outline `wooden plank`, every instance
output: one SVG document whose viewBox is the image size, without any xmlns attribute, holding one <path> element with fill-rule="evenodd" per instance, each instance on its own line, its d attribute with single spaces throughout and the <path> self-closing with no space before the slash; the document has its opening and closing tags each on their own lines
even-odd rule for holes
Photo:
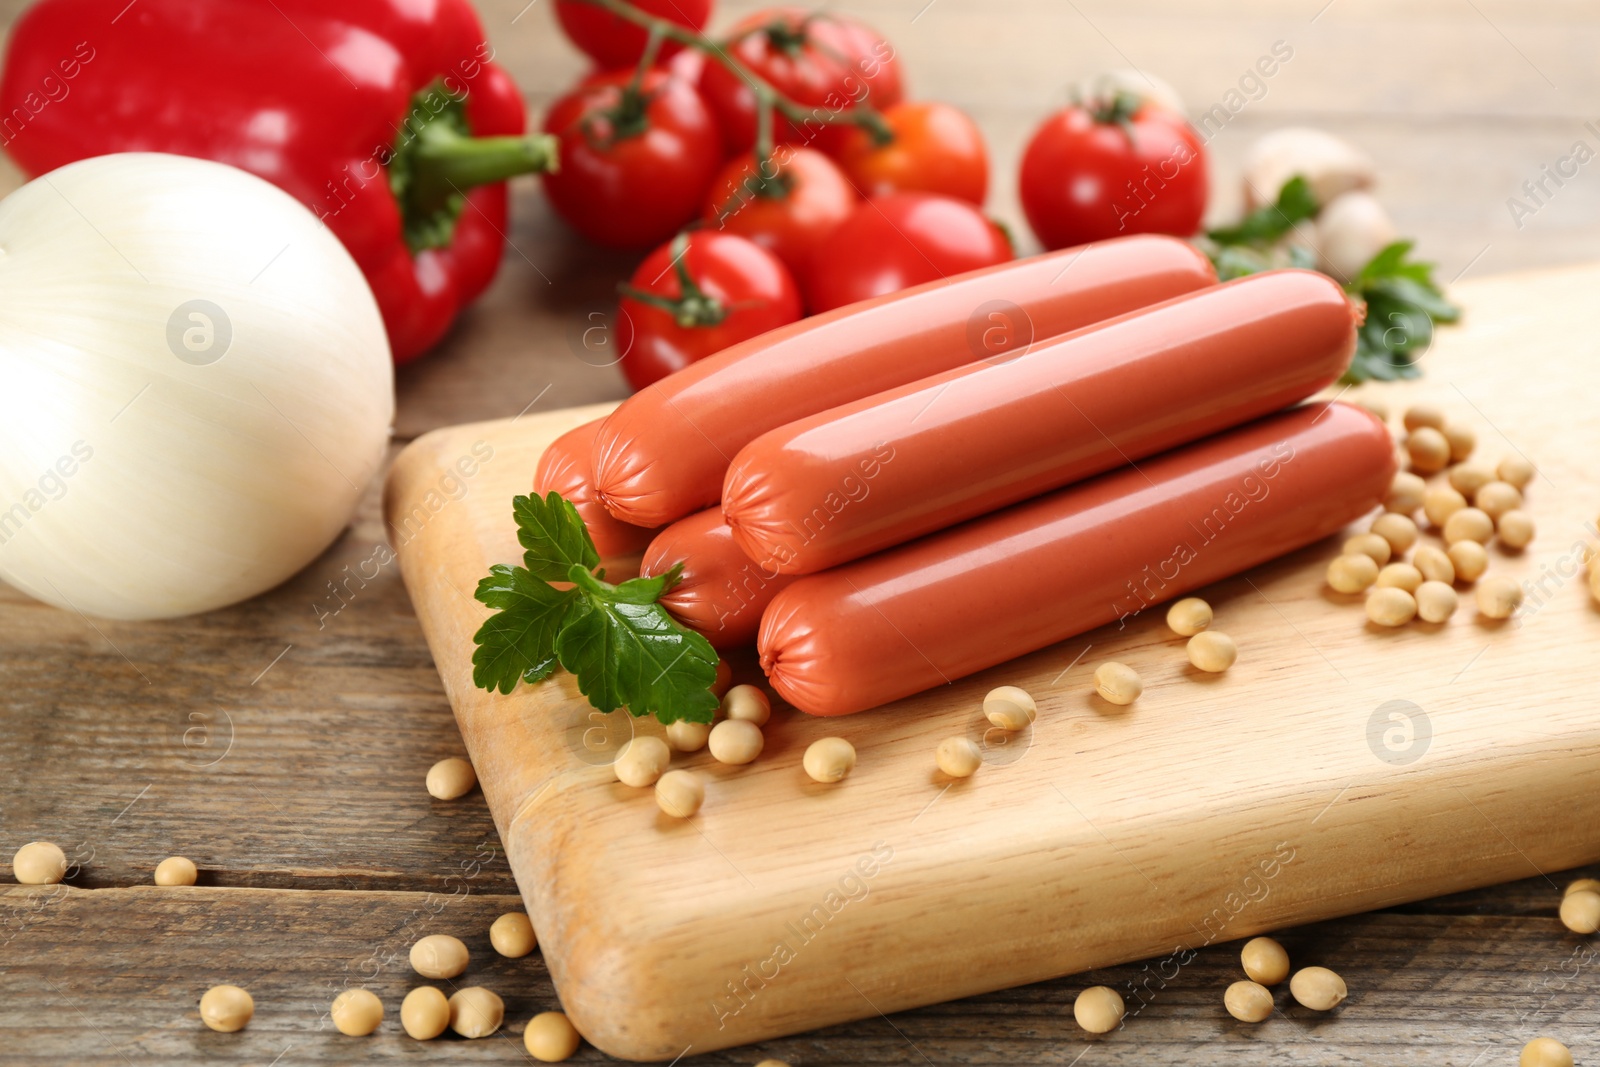
<svg viewBox="0 0 1600 1067">
<path fill-rule="evenodd" d="M 1571 566 L 1600 499 L 1600 480 L 1588 462 L 1586 390 L 1600 355 L 1588 294 L 1600 283 L 1600 265 L 1463 283 L 1464 326 L 1440 333 L 1423 382 L 1363 390 L 1392 404 L 1425 397 L 1475 429 L 1490 463 L 1515 450 L 1542 467 L 1528 502 L 1544 533 L 1525 554 L 1494 549 L 1493 571 L 1525 581 L 1564 574 L 1515 624 L 1493 624 L 1468 604 L 1448 626 L 1384 631 L 1366 624 L 1355 599 L 1330 595 L 1322 577 L 1338 539 L 1291 555 L 1205 591 L 1245 655 L 1224 677 L 1197 677 L 1156 610 L 870 713 L 838 721 L 776 712 L 761 759 L 745 769 L 715 765 L 705 753 L 676 759 L 709 775 L 707 806 L 688 823 L 662 817 L 647 793 L 617 784 L 607 765 L 620 740 L 655 723 L 594 715 L 566 673 L 503 698 L 471 686 L 471 638 L 486 612 L 458 594 L 492 565 L 521 556 L 500 499 L 522 488 L 504 472 L 529 468 L 547 443 L 603 406 L 434 432 L 409 446 L 390 473 L 390 521 L 411 511 L 470 440 L 487 439 L 513 462 L 485 474 L 484 493 L 441 515 L 399 549 L 404 574 L 564 1000 L 582 1029 L 609 1053 L 668 1060 L 686 1045 L 725 1047 L 862 1016 L 863 1001 L 849 983 L 883 990 L 871 999 L 886 1012 L 1111 964 L 1212 937 L 1226 919 L 1230 937 L 1389 905 L 1600 859 L 1600 809 L 1584 807 L 1590 784 L 1600 787 L 1600 721 L 1588 695 L 1600 681 L 1600 660 L 1571 658 L 1570 644 L 1600 635 L 1600 616 Z M 1020 684 L 1040 701 L 1040 721 L 974 779 L 941 787 L 930 756 L 946 735 L 983 732 L 981 695 L 997 684 Z M 806 745 L 827 735 L 846 736 L 861 754 L 858 769 L 839 787 L 816 787 L 798 769 Z M 1146 693 L 1130 713 L 1110 714 L 1087 681 L 1101 659 L 1125 660 L 1143 673 Z M 1573 388 L 1533 393 L 1505 348 L 1510 339 L 1549 354 L 1545 370 Z M 1415 758 L 1388 745 L 1386 710 L 1397 700 L 1418 734 Z M 1277 879 L 1272 898 L 1234 922 L 1217 905 Z M 596 720 L 616 734 L 604 752 L 584 745 Z"/>
<path fill-rule="evenodd" d="M 1 888 L 0 1063 L 53 1064 L 347 1064 L 355 1062 L 525 1063 L 519 1034 L 533 1013 L 558 1007 L 541 954 L 509 961 L 491 953 L 485 931 L 496 914 L 520 908 L 516 899 L 477 891 L 422 893 L 214 889 Z M 1240 1025 L 1223 1014 L 1222 991 L 1240 977 L 1236 941 L 1203 949 L 1189 962 L 1133 964 L 897 1014 L 722 1052 L 689 1051 L 683 1064 L 746 1065 L 771 1055 L 801 1067 L 831 1063 L 912 1064 L 1044 1064 L 1181 1062 L 1206 1064 L 1357 1063 L 1467 1067 L 1473 1063 L 1510 1063 L 1522 1043 L 1542 1032 L 1565 1038 L 1582 1054 L 1600 1016 L 1591 988 L 1596 948 L 1560 929 L 1553 918 L 1556 891 L 1540 878 L 1468 895 L 1473 906 L 1461 913 L 1364 915 L 1297 929 L 1281 936 L 1294 961 L 1332 966 L 1347 979 L 1352 996 L 1336 1013 L 1322 1018 L 1288 1003 L 1280 986 L 1278 1015 L 1258 1027 Z M 505 998 L 507 1024 L 489 1040 L 414 1042 L 398 1026 L 398 1003 L 420 980 L 408 968 L 405 954 L 418 935 L 451 932 L 466 941 L 474 962 L 455 985 L 482 984 Z M 197 999 L 213 983 L 243 984 L 255 998 L 255 1019 L 239 1034 L 212 1034 L 198 1022 Z M 1123 1030 L 1095 1039 L 1075 1027 L 1072 1000 L 1089 983 L 1119 988 L 1133 1011 Z M 323 1013 L 346 985 L 370 988 L 386 1003 L 386 1022 L 368 1039 L 333 1032 Z M 586 1044 L 573 1063 L 609 1060 Z"/>
</svg>

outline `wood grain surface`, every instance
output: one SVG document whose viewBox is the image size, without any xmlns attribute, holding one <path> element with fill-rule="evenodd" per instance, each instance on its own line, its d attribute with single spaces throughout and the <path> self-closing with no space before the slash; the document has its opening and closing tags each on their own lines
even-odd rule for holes
<svg viewBox="0 0 1600 1067">
<path fill-rule="evenodd" d="M 339 1063 L 470 1056 L 507 1062 L 526 1060 L 517 1043 L 415 1045 L 399 1037 L 365 1043 L 316 1030 L 332 970 L 366 959 L 427 893 L 454 893 L 469 869 L 473 894 L 513 894 L 510 872 L 481 794 L 443 804 L 420 790 L 431 761 L 464 751 L 437 674 L 393 564 L 352 578 L 386 541 L 375 486 L 350 534 L 293 581 L 247 604 L 196 619 L 140 626 L 92 621 L 0 592 L 0 855 L 33 838 L 54 838 L 83 864 L 73 896 L 88 902 L 65 923 L 18 922 L 12 902 L 0 957 L 0 1061 L 23 1064 L 152 1062 Z M 1516 227 L 1505 202 L 1590 133 L 1600 86 L 1600 11 L 1580 0 L 1405 0 L 1140 0 L 870 1 L 833 5 L 879 24 L 900 50 L 914 92 L 963 105 L 981 122 L 995 159 L 990 206 L 1030 246 L 1013 194 L 1016 157 L 1031 128 L 1077 78 L 1132 63 L 1174 83 L 1198 119 L 1276 39 L 1291 42 L 1296 57 L 1209 142 L 1218 219 L 1234 211 L 1239 160 L 1253 137 L 1287 123 L 1313 123 L 1351 138 L 1375 156 L 1385 205 L 1447 279 L 1592 258 L 1600 244 L 1600 188 L 1589 166 Z M 1124 1032 L 1090 1042 L 1070 1022 L 1071 997 L 1087 978 L 1050 982 L 705 1057 L 729 1065 L 777 1055 L 798 1064 L 1136 1062 L 1509 1064 L 1522 1041 L 1544 1029 L 1572 1040 L 1595 1029 L 1593 957 L 1555 926 L 1551 887 L 1537 880 L 1416 906 L 1309 927 L 1293 934 L 1351 978 L 1353 1002 L 1333 1020 L 1279 1020 L 1253 1031 L 1221 1016 L 1220 991 L 1234 975 L 1232 949 L 1206 949 Z M 398 441 L 437 427 L 620 398 L 621 376 L 576 357 L 569 331 L 610 306 L 612 287 L 634 259 L 585 247 L 548 214 L 536 181 L 516 181 L 512 237 L 499 279 L 437 353 L 399 374 Z M 582 62 L 555 30 L 548 0 L 478 0 L 498 55 L 524 88 L 534 118 L 582 72 Z M 232 1040 L 199 1029 L 193 1002 L 213 974 L 240 975 L 269 962 L 301 1002 L 258 996 L 258 1021 Z M 182 927 L 154 923 L 161 894 L 125 892 L 173 852 L 195 857 L 204 887 L 267 887 L 184 910 Z M 495 977 L 520 1018 L 551 1000 L 538 955 Z M 1519 378 L 1556 392 L 1539 378 L 1560 344 L 1508 330 L 1503 357 Z M 140 1052 L 144 1034 L 177 1035 L 191 1044 Z M 1141 976 L 1140 964 L 1094 973 L 1116 986 Z M 345 925 L 353 931 L 347 959 L 324 944 Z M 27 2 L 0 0 L 0 24 L 10 26 Z M 720 3 L 720 25 L 756 5 Z M 21 182 L 0 158 L 0 192 Z"/>
</svg>

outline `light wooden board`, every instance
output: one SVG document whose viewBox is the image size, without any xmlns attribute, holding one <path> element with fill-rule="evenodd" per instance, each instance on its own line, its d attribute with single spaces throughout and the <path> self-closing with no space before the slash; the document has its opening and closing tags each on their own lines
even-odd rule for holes
<svg viewBox="0 0 1600 1067">
<path fill-rule="evenodd" d="M 388 520 L 397 527 L 473 442 L 491 441 L 496 458 L 466 498 L 440 507 L 400 549 L 401 565 L 566 1008 L 595 1045 L 625 1058 L 664 1059 L 1134 959 L 1179 957 L 1214 941 L 1573 866 L 1600 857 L 1599 615 L 1580 578 L 1550 583 L 1542 604 L 1508 624 L 1480 619 L 1469 603 L 1448 625 L 1382 632 L 1366 624 L 1357 599 L 1329 594 L 1320 578 L 1334 540 L 1208 589 L 1221 628 L 1239 639 L 1241 660 L 1226 676 L 1199 676 L 1157 613 L 1078 638 L 936 691 L 841 722 L 776 711 L 762 759 L 742 769 L 679 756 L 711 779 L 705 809 L 688 823 L 661 817 L 647 792 L 618 785 L 606 764 L 618 741 L 652 724 L 592 713 L 565 674 L 502 698 L 470 686 L 471 634 L 486 614 L 469 593 L 489 564 L 518 558 L 508 510 L 548 440 L 605 409 L 594 407 L 430 433 L 401 455 L 389 480 Z M 1477 429 L 1485 458 L 1519 450 L 1542 466 L 1528 503 L 1542 526 L 1535 548 L 1517 557 L 1493 550 L 1492 570 L 1526 578 L 1568 569 L 1600 499 L 1592 448 L 1590 386 L 1600 351 L 1594 302 L 1600 267 L 1463 284 L 1466 325 L 1441 335 L 1422 383 L 1365 392 L 1393 404 L 1426 397 Z M 945 735 L 982 732 L 981 694 L 1000 683 L 1024 685 L 1039 699 L 1040 720 L 1027 735 L 990 748 L 991 763 L 969 781 L 949 784 L 933 769 L 932 750 Z M 861 755 L 856 773 L 835 788 L 811 784 L 798 765 L 806 744 L 828 733 L 849 737 Z M 1117 710 L 1092 694 L 1092 668 L 1109 657 L 1135 665 L 1148 687 L 1135 707 Z"/>
</svg>

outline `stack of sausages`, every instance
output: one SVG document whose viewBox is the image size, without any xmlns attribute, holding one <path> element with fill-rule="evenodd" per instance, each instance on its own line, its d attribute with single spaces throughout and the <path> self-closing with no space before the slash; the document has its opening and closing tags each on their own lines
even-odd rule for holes
<svg viewBox="0 0 1600 1067">
<path fill-rule="evenodd" d="M 1329 535 L 1381 502 L 1396 471 L 1392 443 L 1382 423 L 1352 405 L 1301 402 L 1337 380 L 1352 359 L 1360 316 L 1335 281 L 1311 271 L 1278 270 L 1219 284 L 1207 259 L 1178 239 L 1139 235 L 1001 265 L 816 316 L 733 347 L 650 386 L 603 419 L 566 434 L 544 454 L 534 488 L 559 491 L 578 507 L 603 557 L 643 552 L 647 576 L 683 564 L 682 581 L 663 601 L 676 618 L 723 649 L 755 643 L 772 686 L 793 705 L 814 715 L 850 714 L 932 688 L 1150 607 Z"/>
</svg>

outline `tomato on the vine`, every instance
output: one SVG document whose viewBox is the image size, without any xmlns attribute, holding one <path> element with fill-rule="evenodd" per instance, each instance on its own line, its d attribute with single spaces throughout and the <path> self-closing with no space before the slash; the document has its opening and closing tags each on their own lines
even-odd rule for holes
<svg viewBox="0 0 1600 1067">
<path fill-rule="evenodd" d="M 544 129 L 560 138 L 560 169 L 541 175 L 551 206 L 575 229 L 598 243 L 621 248 L 645 247 L 661 242 L 698 215 L 708 187 L 720 161 L 720 139 L 713 119 L 693 87 L 660 70 L 651 70 L 634 89 L 632 72 L 621 71 L 591 76 L 551 108 Z"/>
<path fill-rule="evenodd" d="M 882 110 L 898 102 L 902 94 L 900 67 L 892 47 L 880 34 L 859 22 L 838 14 L 793 8 L 777 8 L 753 14 L 737 23 L 724 44 L 725 51 L 796 103 L 824 114 L 863 105 Z M 756 96 L 750 85 L 719 62 L 707 61 L 699 87 L 718 119 L 730 154 L 748 151 L 757 138 Z M 846 131 L 844 127 L 809 121 L 797 126 L 780 115 L 774 119 L 774 141 L 809 145 L 833 153 Z"/>
<path fill-rule="evenodd" d="M 632 67 L 640 61 L 646 48 L 648 35 L 646 30 L 615 15 L 594 4 L 571 0 L 555 0 L 555 11 L 563 31 L 577 47 L 591 57 L 603 71 Z M 666 19 L 697 32 L 704 27 L 710 16 L 711 0 L 631 0 L 634 6 L 646 14 Z M 664 40 L 657 58 L 663 61 L 683 47 L 670 40 Z"/>
<path fill-rule="evenodd" d="M 933 192 L 982 204 L 987 192 L 988 160 L 982 133 L 970 117 L 957 108 L 942 102 L 899 102 L 881 113 L 892 139 L 881 145 L 867 129 L 848 129 L 837 155 L 842 169 L 863 195 L 875 196 L 904 191 Z"/>
<path fill-rule="evenodd" d="M 860 199 L 842 172 L 828 157 L 812 149 L 786 145 L 777 147 L 772 158 L 759 164 L 749 153 L 730 161 L 712 183 L 703 216 L 708 227 L 743 236 L 778 256 L 798 278 L 806 276 L 816 250 L 838 224 L 850 215 Z"/>
<path fill-rule="evenodd" d="M 868 199 L 834 230 L 818 251 L 807 278 L 805 293 L 811 311 L 820 312 L 944 277 L 1008 261 L 1015 256 L 1005 232 L 970 202 L 928 193 L 909 192 Z"/>
<path fill-rule="evenodd" d="M 1029 223 L 1042 244 L 1052 249 L 1134 233 L 1163 233 L 1187 237 L 1198 231 L 1206 204 L 1208 185 L 1205 152 L 1199 136 L 1181 115 L 1121 92 L 1107 101 L 1071 106 L 1048 118 L 1035 132 L 1023 156 L 1020 171 L 1020 199 Z"/>
<path fill-rule="evenodd" d="M 649 255 L 622 289 L 617 333 L 626 347 L 620 366 L 635 391 L 700 359 L 747 339 L 801 318 L 800 296 L 790 272 L 775 256 L 741 236 L 705 231 L 684 232 Z"/>
</svg>

